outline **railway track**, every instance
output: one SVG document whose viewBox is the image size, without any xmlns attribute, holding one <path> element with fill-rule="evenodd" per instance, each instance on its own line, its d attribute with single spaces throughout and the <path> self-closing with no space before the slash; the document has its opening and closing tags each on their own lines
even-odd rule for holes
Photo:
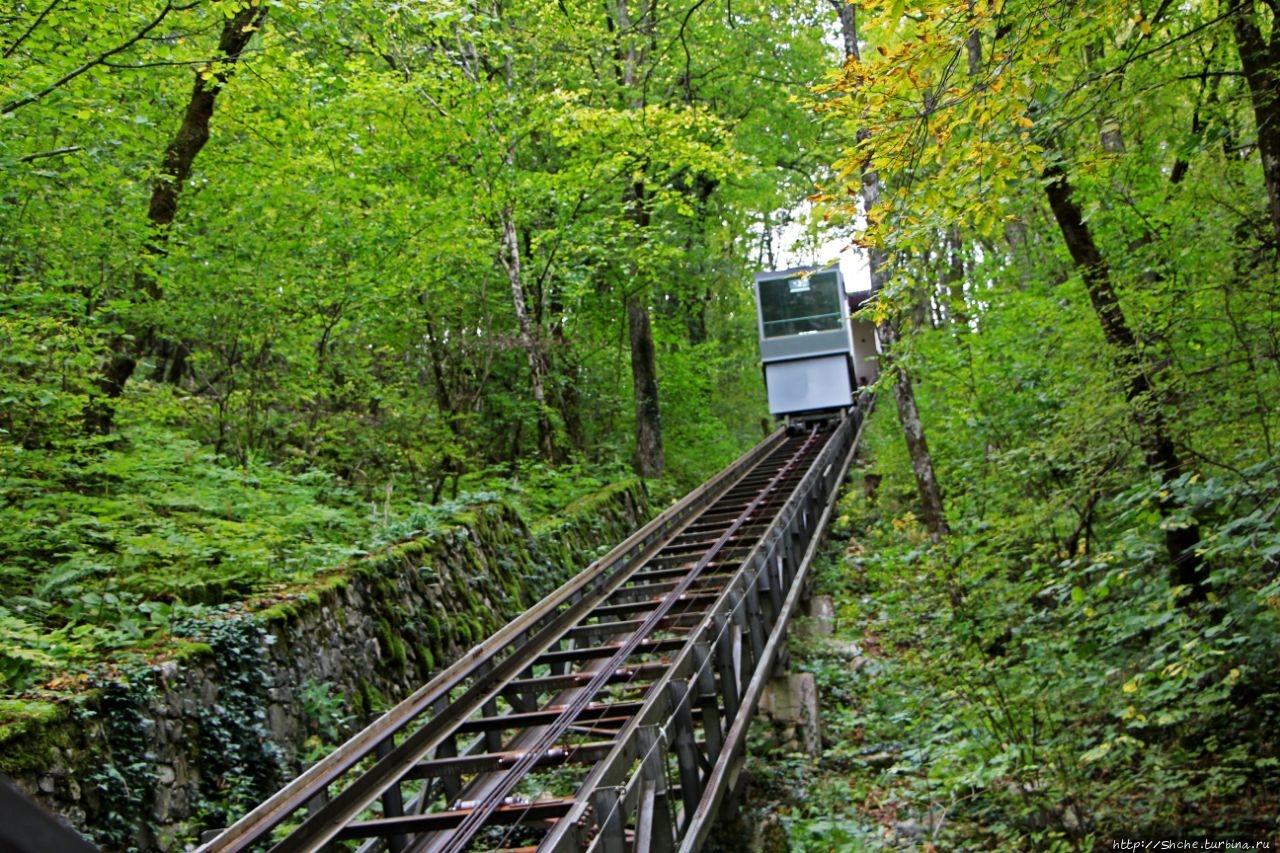
<svg viewBox="0 0 1280 853">
<path fill-rule="evenodd" d="M 458 661 L 202 848 L 200 853 L 252 850 L 459 853 L 463 851 L 597 851 L 605 853 L 698 849 L 738 776 L 748 722 L 785 639 L 784 632 L 832 501 L 852 453 L 859 419 L 856 412 L 830 427 L 791 436 L 780 430 Z"/>
</svg>

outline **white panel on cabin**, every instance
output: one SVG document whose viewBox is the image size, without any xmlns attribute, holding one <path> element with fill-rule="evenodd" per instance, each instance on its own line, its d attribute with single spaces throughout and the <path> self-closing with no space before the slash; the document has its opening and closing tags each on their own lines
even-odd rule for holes
<svg viewBox="0 0 1280 853">
<path fill-rule="evenodd" d="M 846 407 L 852 404 L 852 396 L 847 355 L 840 354 L 819 358 L 767 363 L 764 367 L 770 413 L 774 415 Z"/>
<path fill-rule="evenodd" d="M 879 372 L 877 339 L 875 325 L 871 321 L 863 319 L 854 319 L 851 323 L 853 346 L 854 370 L 857 383 L 862 386 L 864 378 L 868 385 L 875 383 Z"/>
</svg>

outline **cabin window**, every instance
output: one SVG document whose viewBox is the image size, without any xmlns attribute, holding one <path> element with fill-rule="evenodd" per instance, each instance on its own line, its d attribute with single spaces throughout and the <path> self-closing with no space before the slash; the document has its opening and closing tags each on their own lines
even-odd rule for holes
<svg viewBox="0 0 1280 853">
<path fill-rule="evenodd" d="M 798 275 L 758 281 L 763 333 L 765 338 L 770 338 L 841 329 L 844 315 L 844 295 L 838 274 L 834 270 L 816 272 L 807 276 Z"/>
</svg>

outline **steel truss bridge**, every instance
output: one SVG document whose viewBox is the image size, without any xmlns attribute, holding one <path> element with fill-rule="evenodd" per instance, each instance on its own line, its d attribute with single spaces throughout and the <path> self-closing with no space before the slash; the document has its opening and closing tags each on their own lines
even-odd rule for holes
<svg viewBox="0 0 1280 853">
<path fill-rule="evenodd" d="M 319 851 L 450 853 L 481 850 L 616 853 L 698 850 L 739 779 L 748 727 L 760 695 L 784 652 L 786 631 L 855 446 L 861 412 L 853 410 L 836 422 L 793 434 L 781 429 L 450 667 L 200 849 L 200 853 Z"/>
</svg>

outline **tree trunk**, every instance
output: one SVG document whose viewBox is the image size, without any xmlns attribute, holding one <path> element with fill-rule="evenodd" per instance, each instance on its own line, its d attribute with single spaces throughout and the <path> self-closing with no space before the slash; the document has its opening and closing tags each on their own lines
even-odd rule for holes
<svg viewBox="0 0 1280 853">
<path fill-rule="evenodd" d="M 958 333 L 963 334 L 969 330 L 968 324 L 970 320 L 964 286 L 965 282 L 965 260 L 963 254 L 963 245 L 961 231 L 953 226 L 947 230 L 945 269 L 943 276 L 944 287 L 941 296 L 947 303 L 947 318 Z"/>
<path fill-rule="evenodd" d="M 554 395 L 567 441 L 571 447 L 583 453 L 587 449 L 581 409 L 581 398 L 578 388 L 581 371 L 571 344 L 565 332 L 564 306 L 559 286 L 553 286 L 550 290 L 548 299 L 549 331 L 553 348 L 557 355 L 557 374 L 562 378 L 554 387 Z"/>
<path fill-rule="evenodd" d="M 653 478 L 661 476 L 665 466 L 665 456 L 662 439 L 655 349 L 647 299 L 648 285 L 636 282 L 634 268 L 625 305 L 628 323 L 635 406 L 635 471 L 640 477 Z M 644 183 L 636 182 L 627 194 L 628 215 L 642 240 L 650 222 L 650 216 L 645 201 Z"/>
<path fill-rule="evenodd" d="M 850 59 L 860 60 L 860 50 L 857 39 L 856 16 L 856 8 L 854 4 L 845 0 L 830 0 L 832 6 L 839 17 L 843 48 L 846 61 Z"/>
<path fill-rule="evenodd" d="M 877 329 L 882 345 L 881 365 L 892 374 L 895 399 L 916 482 L 921 505 L 923 519 L 933 542 L 939 542 L 949 535 L 949 527 L 946 519 L 941 487 L 936 477 L 923 423 L 917 406 L 909 373 L 895 358 L 895 350 L 900 339 L 895 320 L 891 319 L 881 323 Z"/>
<path fill-rule="evenodd" d="M 1125 384 L 1126 397 L 1132 408 L 1148 466 L 1168 485 L 1183 474 L 1182 464 L 1153 390 L 1150 366 L 1143 357 L 1136 338 L 1126 319 L 1111 280 L 1109 269 L 1075 200 L 1067 175 L 1060 165 L 1055 163 L 1046 170 L 1046 190 L 1051 209 L 1073 260 L 1080 271 L 1094 311 L 1099 320 L 1104 336 L 1116 355 L 1117 368 Z M 1164 544 L 1172 564 L 1171 581 L 1174 585 L 1188 587 L 1188 600 L 1202 600 L 1207 592 L 1205 570 L 1197 551 L 1200 539 L 1198 525 L 1193 521 L 1186 526 L 1165 524 Z M 1186 508 L 1165 488 L 1160 490 L 1159 507 L 1165 519 Z"/>
<path fill-rule="evenodd" d="M 144 258 L 163 256 L 169 228 L 175 218 L 182 189 L 190 176 L 194 160 L 209 139 L 209 126 L 217 96 L 232 77 L 237 63 L 267 14 L 266 3 L 253 2 L 242 8 L 224 22 L 219 41 L 218 58 L 208 66 L 196 69 L 192 92 L 180 127 L 167 147 L 159 175 L 153 187 L 147 216 L 153 228 L 152 235 L 144 249 Z M 113 401 L 121 395 L 140 358 L 154 344 L 154 331 L 148 328 L 135 328 L 112 341 L 112 354 L 97 381 L 98 393 L 91 397 L 84 412 L 87 431 L 97 434 L 108 434 L 113 427 L 114 413 Z M 150 300 L 159 301 L 163 295 L 159 281 L 144 262 L 135 278 L 136 290 Z"/>
<path fill-rule="evenodd" d="M 981 72 L 983 61 L 982 43 L 980 30 L 976 26 L 967 34 L 966 46 L 968 73 L 971 77 L 975 77 Z M 967 9 L 971 21 L 976 21 L 975 8 L 975 0 L 968 0 Z"/>
<path fill-rule="evenodd" d="M 1270 217 L 1277 240 L 1280 244 L 1280 36 L 1273 21 L 1269 43 L 1263 36 L 1258 25 L 1254 0 L 1243 0 L 1232 15 L 1233 31 L 1243 71 L 1249 87 L 1257 131 L 1257 142 L 1268 197 Z"/>
<path fill-rule="evenodd" d="M 664 472 L 665 460 L 661 429 L 656 357 L 648 304 L 649 284 L 641 280 L 634 262 L 630 266 L 625 303 L 629 332 L 631 368 L 635 403 L 635 453 L 633 464 L 637 475 L 646 478 L 657 478 Z M 614 39 L 617 78 L 628 99 L 628 108 L 639 111 L 645 107 L 644 91 L 640 84 L 639 68 L 647 60 L 649 44 L 646 37 L 653 32 L 655 3 L 641 0 L 638 14 L 633 16 L 628 0 L 617 0 L 606 20 Z M 643 178 L 637 178 L 623 194 L 626 219 L 634 226 L 635 246 L 642 245 L 646 238 L 651 216 L 646 201 L 646 188 Z"/>
<path fill-rule="evenodd" d="M 634 466 L 637 475 L 646 478 L 656 478 L 662 475 L 665 463 L 661 431 L 655 350 L 647 303 L 643 291 L 629 295 L 625 300 L 631 349 L 631 366 L 635 403 L 635 434 L 636 442 Z"/>
<path fill-rule="evenodd" d="M 538 409 L 538 437 L 539 451 L 544 460 L 553 462 L 555 454 L 554 429 L 550 418 L 545 388 L 548 366 L 540 345 L 527 307 L 522 277 L 519 242 L 512 209 L 507 208 L 502 211 L 502 241 L 501 262 L 508 276 L 518 328 L 518 340 L 529 365 L 531 394 Z"/>
<path fill-rule="evenodd" d="M 881 369 L 892 374 L 899 419 L 903 429 L 921 503 L 923 517 L 932 539 L 937 543 L 949 534 L 941 488 L 937 479 L 909 373 L 895 358 L 894 351 L 900 338 L 895 319 L 891 318 L 878 326 L 876 330 L 882 346 Z M 833 7 L 839 15 L 846 59 L 860 59 L 854 5 L 843 0 L 831 0 Z M 879 292 L 889 280 L 887 252 L 880 248 L 873 248 L 868 252 L 872 292 Z M 865 164 L 861 176 L 862 194 L 867 212 L 873 210 L 880 203 L 881 187 L 878 172 Z M 857 133 L 860 142 L 869 136 L 870 131 L 864 128 Z"/>
<path fill-rule="evenodd" d="M 429 363 L 437 408 L 442 416 L 448 423 L 454 436 L 461 438 L 461 428 L 457 419 L 458 410 L 455 404 L 444 369 L 445 357 L 444 348 L 436 331 L 434 319 L 425 306 L 425 298 L 420 297 L 420 302 L 423 306 L 423 312 Z"/>
</svg>

